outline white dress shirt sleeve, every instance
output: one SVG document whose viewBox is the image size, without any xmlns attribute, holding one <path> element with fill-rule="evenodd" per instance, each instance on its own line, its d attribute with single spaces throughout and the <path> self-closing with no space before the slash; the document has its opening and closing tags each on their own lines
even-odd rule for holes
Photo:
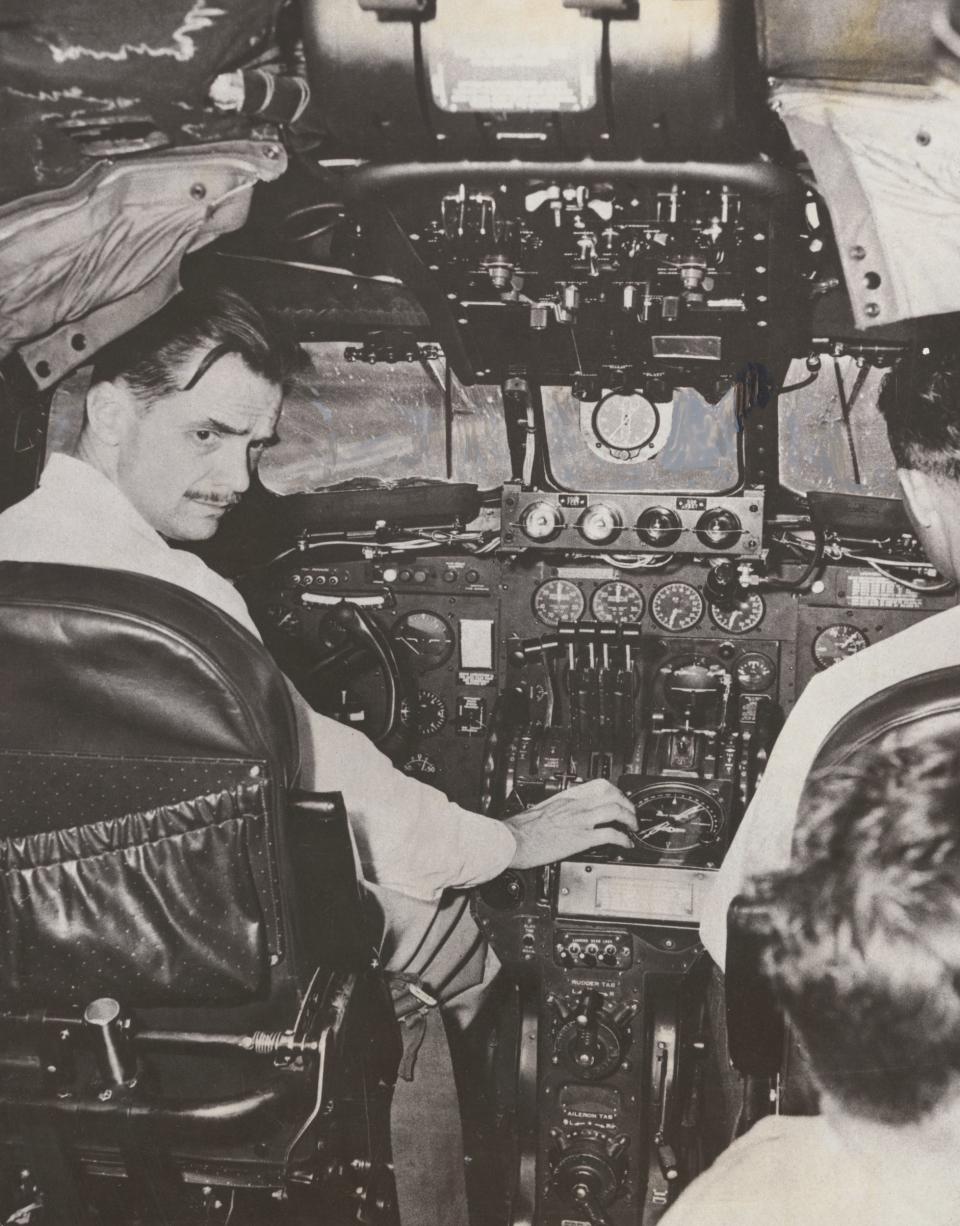
<svg viewBox="0 0 960 1226">
<path fill-rule="evenodd" d="M 300 696 L 292 691 L 297 719 L 302 759 L 300 785 L 309 790 L 342 792 L 365 880 L 424 901 L 436 901 L 444 889 L 472 887 L 494 878 L 510 864 L 517 846 L 511 831 L 498 821 L 469 812 L 448 800 L 442 792 L 403 774 L 360 732 L 314 712 Z"/>
</svg>

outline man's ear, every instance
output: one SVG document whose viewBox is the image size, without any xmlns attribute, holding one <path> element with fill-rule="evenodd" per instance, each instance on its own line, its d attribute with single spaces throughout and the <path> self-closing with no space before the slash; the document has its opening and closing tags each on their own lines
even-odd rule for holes
<svg viewBox="0 0 960 1226">
<path fill-rule="evenodd" d="M 86 427 L 100 444 L 113 447 L 119 445 L 123 438 L 135 407 L 129 390 L 122 385 L 111 381 L 97 382 L 89 388 L 86 399 Z"/>
<path fill-rule="evenodd" d="M 915 524 L 924 528 L 930 528 L 939 516 L 939 505 L 942 498 L 942 490 L 938 499 L 937 487 L 930 475 L 919 470 L 913 469 L 897 468 L 897 474 L 908 511 Z"/>
</svg>

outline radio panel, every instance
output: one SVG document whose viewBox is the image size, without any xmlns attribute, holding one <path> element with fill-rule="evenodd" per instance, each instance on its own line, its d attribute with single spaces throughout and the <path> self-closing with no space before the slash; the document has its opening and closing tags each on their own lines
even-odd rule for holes
<svg viewBox="0 0 960 1226">
<path fill-rule="evenodd" d="M 532 547 L 546 551 L 591 553 L 636 552 L 651 554 L 701 554 L 728 557 L 757 557 L 762 537 L 764 496 L 763 489 L 747 489 L 743 494 L 723 496 L 622 493 L 581 493 L 525 490 L 515 483 L 503 487 L 501 510 L 502 536 L 501 548 L 505 553 Z"/>
</svg>

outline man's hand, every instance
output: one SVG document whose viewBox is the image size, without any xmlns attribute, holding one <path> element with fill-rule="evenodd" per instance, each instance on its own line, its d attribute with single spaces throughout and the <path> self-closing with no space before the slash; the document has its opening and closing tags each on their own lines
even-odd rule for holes
<svg viewBox="0 0 960 1226">
<path fill-rule="evenodd" d="M 630 830 L 637 830 L 637 823 L 634 806 L 614 785 L 604 780 L 593 780 L 568 789 L 504 822 L 516 838 L 517 846 L 511 867 L 530 868 L 567 858 L 599 845 L 611 844 L 629 848 L 634 844 L 625 830 L 610 826 L 614 821 Z"/>
</svg>

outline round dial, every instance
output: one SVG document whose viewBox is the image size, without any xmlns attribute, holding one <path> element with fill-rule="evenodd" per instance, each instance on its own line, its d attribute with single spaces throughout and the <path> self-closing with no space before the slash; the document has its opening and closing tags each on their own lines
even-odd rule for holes
<svg viewBox="0 0 960 1226">
<path fill-rule="evenodd" d="M 447 711 L 443 700 L 432 691 L 421 689 L 414 700 L 404 699 L 400 706 L 400 723 L 406 729 L 415 733 L 419 736 L 429 736 L 439 732 L 446 722 Z"/>
<path fill-rule="evenodd" d="M 870 644 L 864 632 L 855 626 L 841 623 L 836 623 L 825 628 L 816 637 L 813 644 L 813 655 L 818 668 L 826 668 L 866 648 Z"/>
<path fill-rule="evenodd" d="M 705 512 L 698 520 L 695 531 L 701 544 L 710 549 L 728 549 L 740 540 L 741 523 L 736 514 L 725 508 L 715 508 Z"/>
<path fill-rule="evenodd" d="M 710 617 L 714 624 L 728 633 L 741 634 L 750 632 L 760 624 L 766 612 L 764 600 L 757 592 L 746 594 L 731 608 L 723 608 L 712 603 L 709 606 Z"/>
<path fill-rule="evenodd" d="M 405 614 L 395 622 L 390 635 L 401 653 L 417 671 L 426 671 L 443 665 L 452 655 L 455 644 L 454 631 L 443 618 L 429 611 L 419 610 Z"/>
<path fill-rule="evenodd" d="M 555 626 L 561 621 L 578 621 L 582 616 L 586 606 L 585 598 L 579 587 L 571 581 L 559 578 L 546 581 L 536 591 L 533 598 L 533 610 L 538 620 L 547 625 Z"/>
<path fill-rule="evenodd" d="M 673 510 L 663 507 L 650 507 L 643 511 L 637 520 L 636 529 L 641 542 L 657 548 L 670 548 L 679 540 L 682 533 L 682 526 L 680 518 Z"/>
<path fill-rule="evenodd" d="M 520 522 L 521 528 L 525 535 L 532 540 L 541 541 L 548 541 L 553 539 L 560 531 L 563 526 L 563 518 L 558 509 L 548 503 L 540 501 L 533 503 L 523 512 Z"/>
<path fill-rule="evenodd" d="M 616 580 L 601 585 L 595 589 L 591 598 L 590 607 L 593 618 L 598 622 L 619 624 L 638 623 L 641 619 L 644 609 L 644 599 L 642 594 L 633 584 Z"/>
<path fill-rule="evenodd" d="M 580 520 L 578 525 L 581 535 L 590 543 L 598 545 L 610 542 L 619 534 L 621 527 L 620 519 L 616 511 L 608 505 L 601 503 L 597 503 L 587 508 Z"/>
<path fill-rule="evenodd" d="M 632 836 L 639 846 L 665 853 L 683 852 L 713 842 L 719 837 L 724 825 L 723 813 L 717 800 L 707 792 L 693 786 L 662 784 L 642 788 L 629 795 L 634 804 L 638 822 L 638 832 Z"/>
<path fill-rule="evenodd" d="M 686 630 L 698 624 L 704 614 L 705 604 L 702 595 L 689 584 L 682 582 L 670 582 L 658 588 L 651 599 L 650 612 L 655 622 L 664 629 L 670 631 Z"/>
<path fill-rule="evenodd" d="M 743 655 L 737 663 L 735 668 L 737 681 L 741 690 L 752 693 L 761 692 L 769 689 L 773 684 L 777 675 L 777 669 L 773 660 L 765 654 L 760 652 L 753 652 Z"/>
<path fill-rule="evenodd" d="M 401 768 L 404 774 L 431 783 L 436 777 L 438 770 L 436 762 L 425 753 L 417 753 L 410 756 L 403 764 Z"/>
<path fill-rule="evenodd" d="M 600 443 L 606 447 L 620 451 L 636 451 L 650 443 L 657 433 L 659 426 L 659 413 L 653 404 L 641 395 L 612 392 L 598 402 L 592 416 L 592 429 Z"/>
</svg>

